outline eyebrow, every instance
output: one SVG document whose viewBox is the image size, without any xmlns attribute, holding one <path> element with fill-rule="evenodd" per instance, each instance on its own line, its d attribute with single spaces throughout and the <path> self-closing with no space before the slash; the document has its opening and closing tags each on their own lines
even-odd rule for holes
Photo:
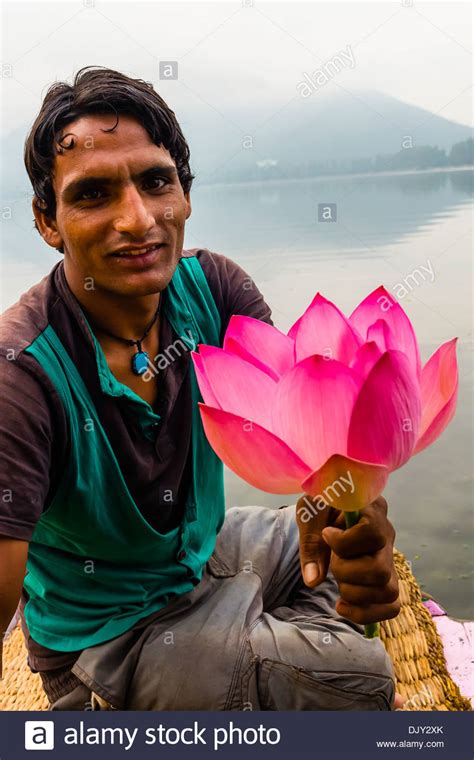
<svg viewBox="0 0 474 760">
<path fill-rule="evenodd" d="M 107 176 L 87 176 L 70 182 L 62 192 L 62 196 L 63 200 L 69 200 L 83 192 L 99 186 L 104 187 L 110 186 L 114 184 L 115 180 Z M 167 164 L 157 164 L 131 176 L 134 182 L 139 182 L 152 175 L 161 174 L 171 179 L 171 178 L 178 174 L 175 166 Z"/>
</svg>

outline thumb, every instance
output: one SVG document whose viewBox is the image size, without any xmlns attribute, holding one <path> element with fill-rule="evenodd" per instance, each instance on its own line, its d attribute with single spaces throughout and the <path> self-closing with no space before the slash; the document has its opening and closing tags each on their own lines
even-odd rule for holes
<svg viewBox="0 0 474 760">
<path fill-rule="evenodd" d="M 304 494 L 298 501 L 296 505 L 296 519 L 299 531 L 299 546 L 301 569 L 305 584 L 310 587 L 315 587 L 325 580 L 329 566 L 331 549 L 322 536 L 322 530 L 330 524 L 331 516 L 331 507 Z"/>
</svg>

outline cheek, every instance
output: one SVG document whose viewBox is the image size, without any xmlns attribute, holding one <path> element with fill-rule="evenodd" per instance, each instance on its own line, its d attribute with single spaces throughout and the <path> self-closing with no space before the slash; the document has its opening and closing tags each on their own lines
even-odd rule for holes
<svg viewBox="0 0 474 760">
<path fill-rule="evenodd" d="M 158 213 L 159 215 L 155 217 L 158 221 L 162 220 L 165 224 L 179 228 L 183 226 L 186 220 L 187 206 L 183 197 L 175 200 L 168 200 L 160 209 Z"/>
<path fill-rule="evenodd" d="M 90 237 L 93 231 L 97 227 L 103 225 L 103 218 L 101 222 L 100 215 L 92 212 L 86 214 L 82 213 L 71 212 L 62 214 L 58 213 L 59 226 L 66 236 L 73 236 L 77 240 Z"/>
<path fill-rule="evenodd" d="M 90 214 L 88 219 L 71 216 L 64 220 L 62 225 L 59 229 L 65 245 L 70 256 L 76 260 L 77 264 L 88 262 L 90 266 L 96 257 L 96 253 L 98 248 L 100 249 L 100 241 L 107 240 L 107 225 L 103 220 L 99 220 L 94 214 Z"/>
</svg>

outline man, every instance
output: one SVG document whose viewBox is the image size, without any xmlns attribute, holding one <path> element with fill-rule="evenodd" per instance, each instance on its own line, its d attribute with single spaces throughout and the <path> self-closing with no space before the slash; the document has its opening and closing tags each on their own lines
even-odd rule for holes
<svg viewBox="0 0 474 760">
<path fill-rule="evenodd" d="M 183 250 L 185 221 L 191 215 L 189 150 L 174 114 L 149 84 L 107 69 L 88 67 L 77 73 L 73 86 L 58 82 L 49 89 L 25 145 L 25 164 L 34 189 L 33 211 L 37 228 L 45 242 L 65 255 L 61 262 L 4 314 L 2 330 L 2 498 L 0 514 L 0 630 L 5 631 L 19 601 L 31 668 L 40 673 L 52 709 L 174 709 L 391 709 L 394 705 L 392 670 L 380 640 L 363 639 L 361 624 L 394 617 L 399 611 L 397 579 L 392 559 L 394 533 L 383 498 L 368 507 L 359 525 L 342 531 L 341 516 L 328 507 L 298 527 L 294 505 L 274 510 L 258 507 L 232 508 L 224 515 L 222 466 L 204 438 L 197 407 L 198 391 L 188 352 L 199 343 L 221 344 L 231 314 L 242 314 L 271 322 L 270 310 L 244 271 L 229 259 L 204 249 Z"/>
</svg>

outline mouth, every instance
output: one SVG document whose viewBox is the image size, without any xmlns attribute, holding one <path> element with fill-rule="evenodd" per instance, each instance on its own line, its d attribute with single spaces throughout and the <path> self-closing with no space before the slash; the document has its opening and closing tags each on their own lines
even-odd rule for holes
<svg viewBox="0 0 474 760">
<path fill-rule="evenodd" d="M 109 258 L 113 259 L 119 263 L 126 265 L 143 267 L 152 264 L 157 260 L 159 251 L 165 246 L 161 242 L 153 245 L 139 248 L 135 248 L 125 249 L 109 254 Z"/>
</svg>

